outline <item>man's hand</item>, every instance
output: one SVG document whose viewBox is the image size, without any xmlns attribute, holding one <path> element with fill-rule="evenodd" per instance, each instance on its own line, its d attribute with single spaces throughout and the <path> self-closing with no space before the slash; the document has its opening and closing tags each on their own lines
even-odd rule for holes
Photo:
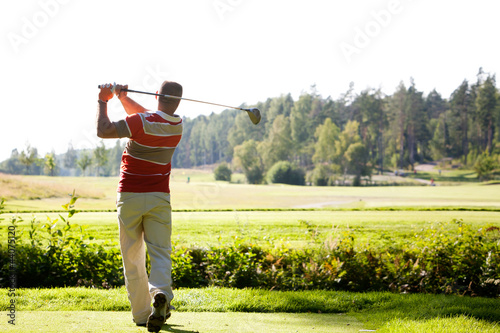
<svg viewBox="0 0 500 333">
<path fill-rule="evenodd" d="M 128 89 L 128 85 L 116 85 L 114 91 L 114 92 L 117 97 L 117 98 L 121 100 L 122 98 L 127 97 L 127 91 L 123 91 L 122 89 Z"/>
<path fill-rule="evenodd" d="M 112 93 L 113 84 L 104 84 L 100 86 L 101 89 L 99 95 L 99 99 L 105 102 L 106 102 L 112 98 L 113 98 L 113 91 Z"/>
<path fill-rule="evenodd" d="M 118 98 L 122 104 L 127 114 L 130 115 L 137 113 L 142 113 L 148 111 L 148 110 L 143 107 L 139 104 L 127 96 L 127 93 L 128 85 L 115 85 L 113 90 L 115 94 Z"/>
</svg>

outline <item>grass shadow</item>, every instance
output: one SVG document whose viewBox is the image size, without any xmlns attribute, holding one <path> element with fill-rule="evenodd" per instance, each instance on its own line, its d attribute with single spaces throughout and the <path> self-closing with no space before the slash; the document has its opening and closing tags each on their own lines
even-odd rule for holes
<svg viewBox="0 0 500 333">
<path fill-rule="evenodd" d="M 195 330 L 186 330 L 182 329 L 183 325 L 169 324 L 165 324 L 162 326 L 162 330 L 165 330 L 169 332 L 180 333 L 199 333 L 199 331 Z"/>
</svg>

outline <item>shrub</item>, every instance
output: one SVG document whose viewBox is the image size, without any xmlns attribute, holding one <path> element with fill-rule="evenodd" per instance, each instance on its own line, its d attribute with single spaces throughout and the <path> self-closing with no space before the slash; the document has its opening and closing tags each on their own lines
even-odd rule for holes
<svg viewBox="0 0 500 333">
<path fill-rule="evenodd" d="M 321 164 L 317 164 L 311 173 L 310 176 L 311 183 L 316 186 L 326 186 L 328 185 L 329 177 L 330 170 L 329 170 L 328 166 Z"/>
<path fill-rule="evenodd" d="M 278 183 L 294 185 L 305 185 L 305 175 L 304 171 L 300 168 L 295 166 L 287 161 L 281 161 L 276 163 L 272 166 L 268 172 L 268 178 L 271 183 Z"/>
<path fill-rule="evenodd" d="M 491 179 L 493 173 L 496 168 L 498 168 L 498 164 L 496 156 L 490 155 L 486 152 L 482 153 L 484 154 L 478 156 L 475 162 L 474 166 L 474 170 L 477 174 L 478 178 L 482 181 Z"/>
<path fill-rule="evenodd" d="M 20 232 L 16 232 L 15 243 L 15 249 L 0 245 L 0 287 L 8 287 L 10 283 L 9 272 L 11 265 L 11 254 L 14 254 L 13 261 L 15 269 L 16 284 L 20 287 L 57 287 L 83 285 L 103 287 L 107 288 L 123 284 L 122 267 L 122 262 L 119 249 L 115 247 L 108 249 L 101 245 L 90 243 L 93 238 L 85 233 L 84 227 L 70 224 L 70 218 L 79 211 L 74 209 L 74 204 L 78 198 L 73 192 L 69 203 L 62 206 L 67 212 L 67 218 L 60 215 L 58 219 L 47 218 L 47 222 L 42 224 L 34 218 L 31 220 L 26 243 Z M 18 216 L 11 219 L 12 229 L 17 230 L 17 223 L 22 221 Z M 74 229 L 80 230 L 80 237 L 72 237 L 69 232 Z"/>
<path fill-rule="evenodd" d="M 335 238 L 321 242 L 314 236 L 310 247 L 303 249 L 294 249 L 279 245 L 271 249 L 264 249 L 240 240 L 231 245 L 196 250 L 184 248 L 176 249 L 176 253 L 197 253 L 184 256 L 182 260 L 174 259 L 173 272 L 187 272 L 184 277 L 174 275 L 173 281 L 176 286 L 188 286 L 190 281 L 196 281 L 195 286 L 213 286 L 243 288 L 250 287 L 277 290 L 307 290 L 314 289 L 360 291 L 381 291 L 441 293 L 495 297 L 500 296 L 500 251 L 499 247 L 500 231 L 498 227 L 482 228 L 476 231 L 461 221 L 454 220 L 450 223 L 435 225 L 416 234 L 404 244 L 375 249 L 366 245 L 355 248 L 355 237 L 352 231 L 345 231 Z M 309 229 L 315 227 L 301 221 Z M 191 262 L 185 260 L 193 257 Z"/>
<path fill-rule="evenodd" d="M 227 181 L 231 181 L 232 172 L 228 165 L 226 163 L 222 163 L 217 166 L 214 171 L 214 175 L 216 180 Z"/>
</svg>

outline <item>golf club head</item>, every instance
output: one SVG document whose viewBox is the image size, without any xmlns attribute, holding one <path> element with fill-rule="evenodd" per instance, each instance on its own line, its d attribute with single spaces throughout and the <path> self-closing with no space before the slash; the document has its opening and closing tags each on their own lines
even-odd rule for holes
<svg viewBox="0 0 500 333">
<path fill-rule="evenodd" d="M 249 109 L 245 109 L 247 112 L 253 124 L 257 124 L 259 123 L 261 119 L 261 115 L 259 110 L 256 108 L 253 108 Z"/>
</svg>

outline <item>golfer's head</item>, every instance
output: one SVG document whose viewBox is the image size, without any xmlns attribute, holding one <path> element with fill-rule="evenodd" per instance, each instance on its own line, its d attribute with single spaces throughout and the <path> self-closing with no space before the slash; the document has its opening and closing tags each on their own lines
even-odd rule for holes
<svg viewBox="0 0 500 333">
<path fill-rule="evenodd" d="M 161 86 L 159 93 L 161 94 L 182 97 L 182 92 L 183 90 L 181 85 L 175 82 L 171 81 L 164 81 Z M 159 108 L 166 108 L 170 110 L 175 111 L 180 103 L 179 99 L 161 97 L 161 95 L 158 99 Z"/>
</svg>

